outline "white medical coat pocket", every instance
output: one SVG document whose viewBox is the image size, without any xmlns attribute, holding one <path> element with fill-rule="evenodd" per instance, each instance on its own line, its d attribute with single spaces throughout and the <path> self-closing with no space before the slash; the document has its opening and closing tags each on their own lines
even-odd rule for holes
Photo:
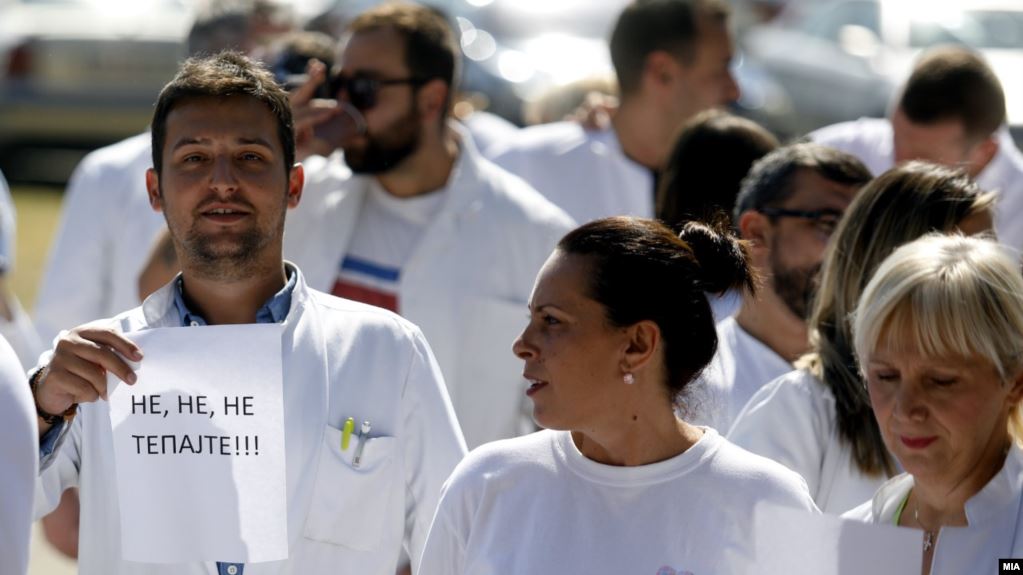
<svg viewBox="0 0 1023 575">
<path fill-rule="evenodd" d="M 393 484 L 396 480 L 394 456 L 396 441 L 394 437 L 370 437 L 366 442 L 359 465 L 355 467 L 353 460 L 359 441 L 358 436 L 353 433 L 347 450 L 341 450 L 342 431 L 327 425 L 320 451 L 320 460 L 314 483 L 312 503 L 306 520 L 303 534 L 307 539 L 339 545 L 362 551 L 374 551 L 379 548 L 389 511 L 389 500 L 394 493 Z"/>
</svg>

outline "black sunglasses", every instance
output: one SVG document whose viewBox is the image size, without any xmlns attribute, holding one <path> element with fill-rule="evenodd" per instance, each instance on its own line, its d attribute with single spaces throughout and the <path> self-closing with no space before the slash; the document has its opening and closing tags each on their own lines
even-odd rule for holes
<svg viewBox="0 0 1023 575">
<path fill-rule="evenodd" d="M 348 94 L 349 102 L 356 108 L 363 111 L 373 108 L 376 104 L 379 90 L 385 86 L 409 84 L 416 88 L 428 82 L 430 79 L 413 77 L 397 79 L 382 79 L 361 75 L 356 75 L 349 77 L 338 73 L 330 79 L 330 92 L 333 97 L 337 97 L 343 89 Z"/>
<path fill-rule="evenodd" d="M 774 207 L 763 207 L 756 210 L 760 213 L 771 218 L 786 217 L 791 217 L 810 220 L 819 231 L 829 236 L 834 232 L 843 214 L 841 211 L 833 209 L 825 209 L 808 211 L 806 210 L 798 210 Z"/>
</svg>

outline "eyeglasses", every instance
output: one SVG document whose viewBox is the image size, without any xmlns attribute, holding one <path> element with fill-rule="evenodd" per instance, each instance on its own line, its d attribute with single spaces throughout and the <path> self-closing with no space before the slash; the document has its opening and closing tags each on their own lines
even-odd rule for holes
<svg viewBox="0 0 1023 575">
<path fill-rule="evenodd" d="M 364 111 L 373 108 L 376 104 L 379 90 L 386 86 L 409 84 L 417 88 L 431 79 L 414 77 L 395 79 L 382 79 L 361 75 L 347 76 L 339 74 L 331 79 L 330 84 L 331 94 L 336 97 L 342 89 L 347 93 L 350 103 L 356 108 Z"/>
<path fill-rule="evenodd" d="M 810 220 L 817 229 L 826 236 L 830 236 L 836 228 L 843 214 L 841 211 L 833 209 L 825 209 L 808 211 L 774 207 L 763 207 L 756 210 L 760 213 L 771 218 L 786 217 L 791 217 Z"/>
</svg>

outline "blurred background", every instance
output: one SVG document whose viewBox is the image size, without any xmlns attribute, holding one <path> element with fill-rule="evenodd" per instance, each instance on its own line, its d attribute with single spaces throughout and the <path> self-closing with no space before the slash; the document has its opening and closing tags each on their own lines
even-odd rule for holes
<svg viewBox="0 0 1023 575">
<path fill-rule="evenodd" d="M 18 215 L 18 267 L 12 279 L 14 290 L 28 310 L 33 306 L 37 284 L 59 216 L 61 195 L 71 170 L 87 151 L 145 131 L 156 95 L 174 73 L 185 52 L 184 43 L 198 0 L 0 0 L 0 168 L 10 181 Z M 743 94 L 733 110 L 763 124 L 785 140 L 822 126 L 865 116 L 883 116 L 919 50 L 938 43 L 960 43 L 981 50 L 1000 78 L 1006 92 L 1010 127 L 1018 146 L 1023 138 L 1023 0 L 732 0 L 737 49 L 733 68 Z M 588 91 L 614 92 L 614 83 L 606 42 L 614 21 L 628 0 L 426 0 L 446 14 L 460 34 L 464 62 L 462 88 L 474 108 L 488 110 L 517 125 L 562 119 Z M 271 0 L 268 19 L 287 18 L 304 28 L 338 35 L 352 16 L 377 2 L 370 0 Z M 74 563 L 51 550 L 41 536 L 35 538 L 32 574 L 74 573 Z"/>
</svg>

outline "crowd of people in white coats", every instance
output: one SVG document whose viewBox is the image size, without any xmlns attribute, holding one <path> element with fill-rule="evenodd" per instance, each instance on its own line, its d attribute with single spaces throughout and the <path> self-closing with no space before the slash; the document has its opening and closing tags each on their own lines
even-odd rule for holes
<svg viewBox="0 0 1023 575">
<path fill-rule="evenodd" d="M 786 145 L 757 124 L 722 110 L 737 97 L 728 4 L 723 0 L 633 0 L 618 17 L 608 44 L 618 83 L 617 101 L 588 118 L 516 129 L 479 110 L 456 115 L 459 44 L 443 13 L 411 3 L 383 3 L 348 22 L 343 43 L 266 24 L 265 0 L 204 1 L 188 38 L 190 57 L 159 94 L 149 131 L 87 155 L 69 181 L 60 227 L 31 319 L 0 281 L 0 528 L 0 575 L 28 573 L 30 526 L 41 518 L 47 538 L 89 574 L 592 574 L 690 575 L 763 572 L 758 540 L 768 535 L 753 510 L 779 508 L 913 530 L 911 555 L 923 574 L 995 573 L 1002 558 L 1023 557 L 1023 274 L 1023 157 L 1007 133 L 1003 88 L 982 58 L 962 46 L 924 51 L 886 117 L 830 126 Z M 229 324 L 280 324 L 283 465 L 285 509 L 286 553 L 272 561 L 245 554 L 148 562 L 126 547 L 124 494 L 150 487 L 121 483 L 109 395 L 120 385 L 144 387 L 147 350 L 132 334 Z M 0 178 L 0 272 L 12 269 L 15 220 L 8 189 Z M 195 485 L 262 480 L 237 475 L 188 478 Z M 794 555 L 784 570 L 800 574 L 805 565 Z M 812 547 L 821 533 L 806 531 L 801 544 Z"/>
</svg>

